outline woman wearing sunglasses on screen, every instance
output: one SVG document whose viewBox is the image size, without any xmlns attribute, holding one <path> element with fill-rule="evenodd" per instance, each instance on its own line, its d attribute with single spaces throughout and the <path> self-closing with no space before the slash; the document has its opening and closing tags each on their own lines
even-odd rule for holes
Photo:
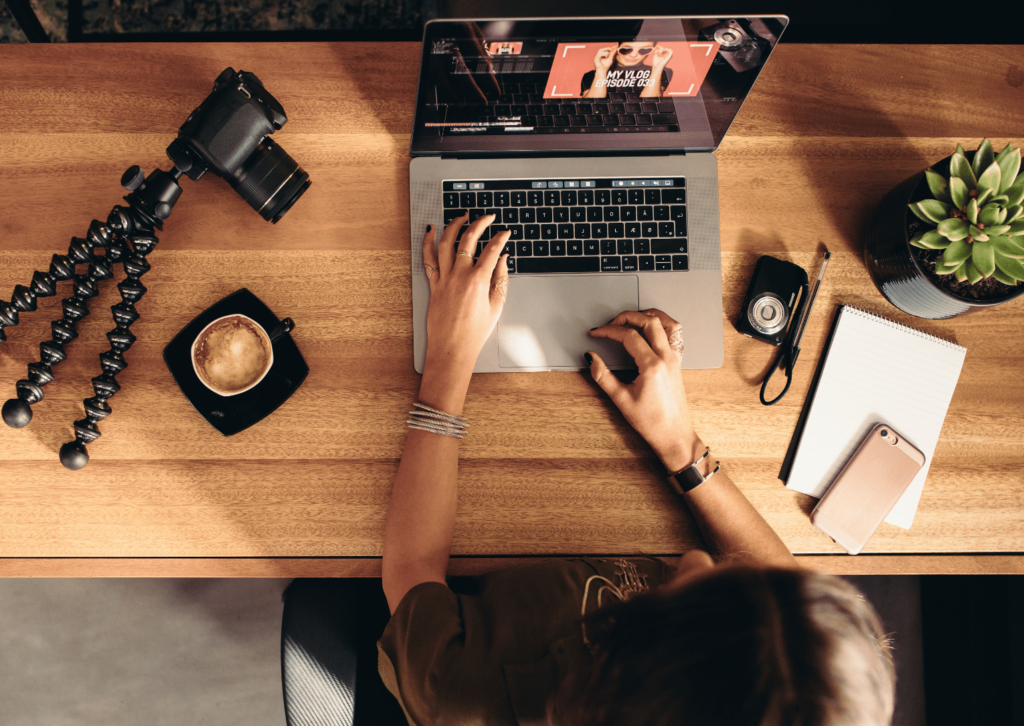
<svg viewBox="0 0 1024 726">
<path fill-rule="evenodd" d="M 601 48 L 597 53 L 594 60 L 595 70 L 585 73 L 581 82 L 581 96 L 585 98 L 606 98 L 610 89 L 614 93 L 629 93 L 645 98 L 660 98 L 672 79 L 672 70 L 666 67 L 673 54 L 671 49 L 665 46 L 657 46 L 655 42 L 621 42 L 616 46 Z M 649 56 L 652 62 L 649 66 L 644 64 Z"/>
<path fill-rule="evenodd" d="M 589 372 L 674 477 L 710 551 L 690 550 L 671 566 L 654 558 L 578 559 L 542 562 L 495 572 L 476 580 L 471 594 L 455 594 L 445 580 L 456 510 L 458 443 L 466 428 L 462 411 L 476 357 L 501 314 L 509 279 L 502 250 L 509 232 L 496 233 L 476 262 L 472 253 L 491 216 L 473 221 L 458 242 L 456 233 L 467 218 L 456 219 L 435 243 L 435 229 L 428 228 L 423 242 L 424 274 L 429 278 L 428 347 L 421 388 L 394 487 L 387 519 L 383 557 L 383 588 L 393 615 L 378 645 L 380 675 L 413 724 L 586 725 L 792 726 L 889 724 L 893 708 L 895 677 L 876 614 L 855 589 L 839 579 L 798 569 L 792 554 L 722 470 L 716 469 L 691 424 L 680 367 L 679 324 L 660 311 L 624 312 L 590 335 L 620 341 L 637 362 L 639 376 L 627 386 L 616 379 L 596 353 L 587 353 Z"/>
</svg>

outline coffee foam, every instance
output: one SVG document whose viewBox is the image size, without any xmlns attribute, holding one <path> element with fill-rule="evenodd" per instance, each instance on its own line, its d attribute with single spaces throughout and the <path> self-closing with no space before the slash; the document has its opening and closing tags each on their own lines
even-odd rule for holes
<svg viewBox="0 0 1024 726">
<path fill-rule="evenodd" d="M 254 328 L 254 323 L 236 315 L 216 322 L 203 332 L 194 349 L 194 361 L 201 378 L 214 389 L 228 393 L 238 392 L 253 384 L 263 376 L 270 360 L 270 351 L 266 341 Z"/>
</svg>

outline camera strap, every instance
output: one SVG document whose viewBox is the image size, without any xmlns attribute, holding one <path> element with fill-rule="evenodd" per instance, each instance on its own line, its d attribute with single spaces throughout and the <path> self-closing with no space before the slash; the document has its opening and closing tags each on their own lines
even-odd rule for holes
<svg viewBox="0 0 1024 726">
<path fill-rule="evenodd" d="M 786 338 L 780 347 L 780 351 L 775 363 L 771 366 L 762 383 L 759 394 L 760 402 L 766 406 L 773 405 L 783 398 L 788 391 L 792 381 L 792 372 L 800 352 L 798 336 L 803 318 L 804 308 L 808 301 L 808 283 L 801 284 L 800 300 L 790 323 Z M 785 368 L 786 383 L 782 391 L 772 400 L 766 400 L 765 394 L 767 386 L 775 371 L 781 368 Z"/>
</svg>

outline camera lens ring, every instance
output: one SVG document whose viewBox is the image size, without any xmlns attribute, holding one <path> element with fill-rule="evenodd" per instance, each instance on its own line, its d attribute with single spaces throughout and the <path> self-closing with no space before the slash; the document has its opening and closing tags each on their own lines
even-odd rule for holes
<svg viewBox="0 0 1024 726">
<path fill-rule="evenodd" d="M 774 335 L 784 328 L 789 318 L 789 311 L 785 303 L 777 294 L 770 292 L 763 292 L 750 302 L 748 308 L 747 315 L 749 323 L 755 330 L 764 335 Z"/>
<path fill-rule="evenodd" d="M 278 144 L 268 136 L 263 138 L 251 155 L 245 160 L 237 177 L 229 180 L 237 193 L 266 220 L 276 223 L 291 207 L 310 185 L 308 173 Z"/>
<path fill-rule="evenodd" d="M 729 50 L 743 45 L 743 35 L 738 29 L 731 27 L 725 27 L 716 30 L 713 37 L 715 41 L 719 43 L 724 50 Z"/>
</svg>

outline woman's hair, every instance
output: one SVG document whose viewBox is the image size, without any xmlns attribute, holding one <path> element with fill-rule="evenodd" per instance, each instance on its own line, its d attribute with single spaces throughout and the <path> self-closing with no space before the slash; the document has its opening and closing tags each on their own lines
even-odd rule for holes
<svg viewBox="0 0 1024 726">
<path fill-rule="evenodd" d="M 876 726 L 889 725 L 893 711 L 895 678 L 888 645 L 876 614 L 856 588 L 838 578 L 807 571 L 729 566 L 702 576 L 677 590 L 652 592 L 624 603 L 613 603 L 586 617 L 586 633 L 595 651 L 594 667 L 570 673 L 548 705 L 549 723 L 565 726 Z"/>
</svg>

